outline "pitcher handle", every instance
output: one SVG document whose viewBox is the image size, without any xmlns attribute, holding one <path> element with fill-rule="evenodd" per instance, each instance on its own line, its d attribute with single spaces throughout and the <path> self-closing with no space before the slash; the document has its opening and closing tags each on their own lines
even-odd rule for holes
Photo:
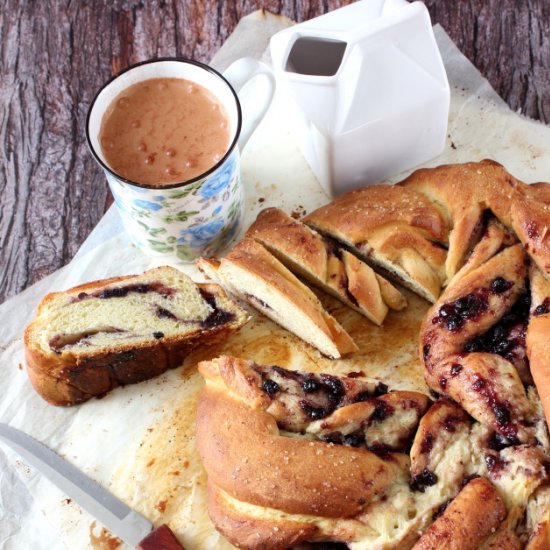
<svg viewBox="0 0 550 550">
<path fill-rule="evenodd" d="M 246 105 L 242 105 L 242 124 L 240 136 L 238 142 L 239 149 L 242 151 L 248 140 L 263 118 L 272 101 L 275 89 L 275 79 L 272 70 L 265 64 L 253 58 L 244 57 L 235 61 L 224 71 L 223 75 L 234 88 L 242 104 L 243 102 L 240 91 L 249 81 L 256 77 L 261 75 L 265 80 L 267 86 L 262 88 L 262 93 L 254 94 L 253 101 L 247 101 Z"/>
</svg>

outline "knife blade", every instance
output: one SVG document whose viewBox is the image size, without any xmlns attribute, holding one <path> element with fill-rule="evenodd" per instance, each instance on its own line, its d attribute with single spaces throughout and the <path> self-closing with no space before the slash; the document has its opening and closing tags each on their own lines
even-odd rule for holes
<svg viewBox="0 0 550 550">
<path fill-rule="evenodd" d="M 169 527 L 165 524 L 155 529 L 150 521 L 132 509 L 77 468 L 42 443 L 25 433 L 4 423 L 0 423 L 0 439 L 16 452 L 26 461 L 93 516 L 112 533 L 131 546 L 143 550 L 182 550 L 183 546 L 179 543 Z"/>
</svg>

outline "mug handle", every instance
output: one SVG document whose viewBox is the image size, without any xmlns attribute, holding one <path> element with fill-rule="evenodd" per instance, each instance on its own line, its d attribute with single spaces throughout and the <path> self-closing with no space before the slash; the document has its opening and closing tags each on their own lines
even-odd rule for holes
<svg viewBox="0 0 550 550">
<path fill-rule="evenodd" d="M 248 101 L 245 107 L 243 104 L 243 110 L 242 117 L 243 121 L 240 136 L 238 142 L 239 149 L 242 151 L 247 142 L 263 118 L 272 101 L 275 89 L 275 79 L 272 70 L 265 64 L 253 58 L 247 57 L 236 60 L 222 74 L 229 82 L 235 90 L 241 102 L 240 91 L 249 81 L 257 76 L 261 75 L 265 78 L 267 85 L 266 89 L 260 94 L 254 94 L 253 101 Z"/>
</svg>

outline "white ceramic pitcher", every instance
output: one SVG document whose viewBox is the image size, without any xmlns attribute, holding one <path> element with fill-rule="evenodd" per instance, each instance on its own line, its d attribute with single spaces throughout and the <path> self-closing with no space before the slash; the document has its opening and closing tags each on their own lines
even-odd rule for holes
<svg viewBox="0 0 550 550">
<path fill-rule="evenodd" d="M 446 136 L 450 96 L 448 82 L 426 7 L 420 2 L 409 3 L 405 0 L 363 0 L 279 32 L 271 40 L 271 53 L 278 87 L 283 96 L 294 135 L 306 159 L 326 192 L 333 196 L 363 185 L 382 181 L 398 173 L 428 160 L 442 152 Z"/>
</svg>

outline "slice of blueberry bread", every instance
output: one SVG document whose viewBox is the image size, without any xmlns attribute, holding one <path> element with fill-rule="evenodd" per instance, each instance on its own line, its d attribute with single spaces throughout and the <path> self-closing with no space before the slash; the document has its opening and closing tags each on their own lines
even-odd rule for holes
<svg viewBox="0 0 550 550">
<path fill-rule="evenodd" d="M 29 376 L 34 387 L 43 398 L 56 405 L 72 405 L 105 393 L 118 386 L 134 383 L 151 378 L 181 364 L 185 356 L 196 346 L 218 342 L 247 321 L 247 315 L 217 284 L 196 284 L 178 270 L 170 267 L 160 267 L 135 276 L 119 277 L 88 283 L 65 291 L 48 294 L 39 305 L 34 320 L 27 326 L 24 339 L 26 360 Z"/>
</svg>

